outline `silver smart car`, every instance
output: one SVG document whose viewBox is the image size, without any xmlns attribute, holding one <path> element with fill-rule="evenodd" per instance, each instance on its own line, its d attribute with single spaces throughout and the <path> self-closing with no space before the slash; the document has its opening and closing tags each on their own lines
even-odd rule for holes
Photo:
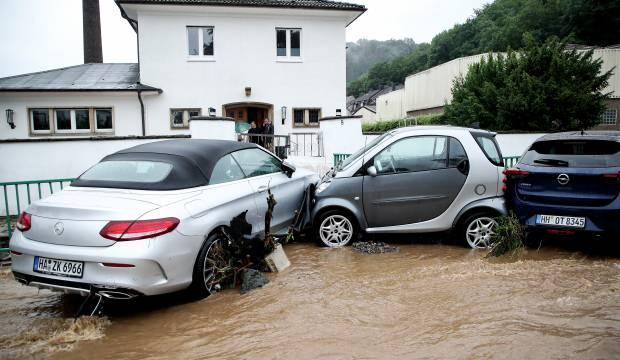
<svg viewBox="0 0 620 360">
<path fill-rule="evenodd" d="M 494 133 L 474 129 L 445 126 L 418 126 L 393 130 L 375 139 L 325 175 L 316 189 L 312 214 L 315 236 L 322 245 L 332 247 L 342 247 L 356 239 L 360 232 L 373 233 L 417 233 L 456 230 L 460 238 L 472 248 L 488 247 L 496 222 L 493 217 L 506 213 L 502 187 L 502 157 Z"/>
<path fill-rule="evenodd" d="M 223 240 L 218 229 L 228 226 L 233 218 L 243 213 L 251 227 L 250 236 L 263 232 L 267 189 L 271 189 L 278 203 L 273 212 L 272 229 L 274 233 L 287 232 L 308 186 L 317 182 L 318 176 L 306 170 L 298 170 L 257 145 L 215 140 L 171 140 L 140 145 L 110 155 L 88 170 L 63 191 L 33 203 L 19 218 L 16 231 L 10 241 L 13 274 L 16 280 L 27 285 L 87 295 L 93 293 L 107 298 L 128 299 L 136 296 L 162 294 L 190 287 L 197 295 L 206 296 L 217 283 L 217 273 L 214 269 L 214 252 Z"/>
</svg>

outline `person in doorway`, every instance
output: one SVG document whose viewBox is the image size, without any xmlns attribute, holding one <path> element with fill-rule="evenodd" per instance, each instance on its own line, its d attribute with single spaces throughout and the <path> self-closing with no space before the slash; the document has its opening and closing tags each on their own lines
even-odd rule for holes
<svg viewBox="0 0 620 360">
<path fill-rule="evenodd" d="M 266 118 L 263 123 L 263 127 L 262 132 L 265 135 L 264 140 L 264 144 L 263 146 L 267 149 L 271 151 L 273 151 L 273 143 L 274 127 L 269 118 Z"/>
<path fill-rule="evenodd" d="M 250 129 L 248 130 L 248 134 L 249 142 L 257 144 L 259 143 L 259 135 L 262 131 L 258 128 L 257 128 L 256 124 L 253 120 L 250 124 Z"/>
</svg>

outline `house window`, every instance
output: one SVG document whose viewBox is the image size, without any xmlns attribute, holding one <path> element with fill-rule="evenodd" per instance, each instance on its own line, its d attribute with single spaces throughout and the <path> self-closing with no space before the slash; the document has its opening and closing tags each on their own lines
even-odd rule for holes
<svg viewBox="0 0 620 360">
<path fill-rule="evenodd" d="M 187 26 L 188 54 L 191 58 L 200 59 L 208 59 L 214 56 L 214 27 L 207 27 Z"/>
<path fill-rule="evenodd" d="M 95 109 L 95 119 L 96 119 L 95 123 L 97 131 L 106 131 L 108 132 L 113 130 L 112 115 L 112 109 Z"/>
<path fill-rule="evenodd" d="M 311 108 L 305 109 L 297 108 L 293 110 L 293 125 L 296 127 L 319 127 L 319 120 L 321 116 L 321 109 L 315 108 Z"/>
<path fill-rule="evenodd" d="M 32 133 L 51 133 L 50 119 L 49 115 L 50 111 L 49 109 L 31 109 L 30 114 L 30 125 Z"/>
<path fill-rule="evenodd" d="M 601 118 L 600 125 L 616 125 L 617 123 L 617 110 L 615 109 L 607 109 L 602 113 Z"/>
<path fill-rule="evenodd" d="M 301 56 L 301 29 L 281 28 L 276 28 L 276 43 L 277 57 L 280 59 L 286 58 L 295 59 L 299 59 Z"/>
<path fill-rule="evenodd" d="M 189 129 L 189 119 L 193 117 L 201 116 L 201 109 L 197 108 L 184 109 L 178 108 L 180 109 L 170 109 L 171 129 Z"/>
<path fill-rule="evenodd" d="M 112 108 L 91 108 L 35 108 L 29 109 L 30 123 L 30 132 L 34 135 L 40 134 L 57 135 L 86 134 L 97 133 L 109 133 L 114 131 L 112 112 Z"/>
</svg>

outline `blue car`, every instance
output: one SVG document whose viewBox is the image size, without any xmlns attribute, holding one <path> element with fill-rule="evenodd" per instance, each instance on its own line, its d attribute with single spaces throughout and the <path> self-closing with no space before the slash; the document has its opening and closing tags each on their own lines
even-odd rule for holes
<svg viewBox="0 0 620 360">
<path fill-rule="evenodd" d="M 540 230 L 553 234 L 573 234 L 577 233 L 606 234 L 620 234 L 620 131 L 607 132 L 597 131 L 553 133 L 542 137 L 533 143 L 514 168 L 505 170 L 504 188 L 508 204 L 528 230 Z"/>
</svg>

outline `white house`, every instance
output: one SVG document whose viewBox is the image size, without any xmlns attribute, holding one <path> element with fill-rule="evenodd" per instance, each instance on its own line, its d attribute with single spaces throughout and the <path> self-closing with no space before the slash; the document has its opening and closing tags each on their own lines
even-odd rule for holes
<svg viewBox="0 0 620 360">
<path fill-rule="evenodd" d="M 74 177 L 108 152 L 142 142 L 167 137 L 188 137 L 190 116 L 231 116 L 241 124 L 253 121 L 260 125 L 266 117 L 273 121 L 276 134 L 317 133 L 320 119 L 346 112 L 346 27 L 367 10 L 362 5 L 320 0 L 115 0 L 122 15 L 138 33 L 138 64 L 87 64 L 0 79 L 0 144 L 6 158 L 14 159 L 0 164 L 0 182 L 58 177 Z M 67 149 L 79 149 L 78 160 L 73 160 Z M 34 167 L 23 167 L 23 163 L 42 164 Z"/>
</svg>

